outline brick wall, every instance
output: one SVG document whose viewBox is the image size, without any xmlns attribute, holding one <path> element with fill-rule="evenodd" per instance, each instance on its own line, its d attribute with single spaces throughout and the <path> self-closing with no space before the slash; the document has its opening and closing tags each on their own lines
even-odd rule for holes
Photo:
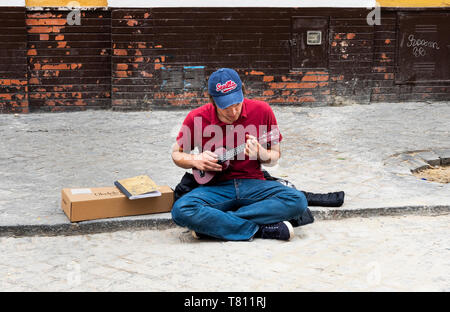
<svg viewBox="0 0 450 312">
<path fill-rule="evenodd" d="M 26 15 L 26 21 L 28 37 L 28 72 L 29 102 L 30 110 L 51 111 L 71 111 L 89 108 L 110 108 L 111 79 L 111 39 L 110 12 L 106 10 L 90 10 L 81 12 L 81 25 L 67 25 L 67 11 L 44 10 L 46 11 L 28 11 Z"/>
<path fill-rule="evenodd" d="M 347 16 L 337 16 L 331 18 L 330 31 L 330 67 L 332 84 L 331 89 L 332 98 L 335 105 L 344 104 L 348 102 L 367 103 L 370 101 L 370 88 L 367 87 L 370 83 L 372 68 L 372 60 L 374 53 L 374 35 L 373 26 L 368 25 L 366 19 L 367 12 L 360 12 Z"/>
<path fill-rule="evenodd" d="M 369 11 L 365 9 L 225 8 L 115 8 L 82 10 L 81 25 L 67 25 L 67 10 L 26 10 L 22 8 L 0 8 L 0 112 L 63 111 L 83 110 L 89 108 L 123 110 L 136 110 L 154 107 L 195 107 L 208 102 L 206 87 L 207 77 L 219 67 L 232 67 L 240 73 L 249 97 L 266 101 L 274 105 L 302 105 L 315 106 L 386 101 L 450 100 L 450 83 L 445 81 L 416 84 L 396 84 L 398 38 L 398 9 L 383 10 L 381 25 L 369 26 L 365 18 Z M 326 58 L 321 68 L 293 69 L 292 54 L 292 20 L 299 16 L 320 17 L 329 21 L 326 36 Z M 436 14 L 449 14 L 448 10 L 439 10 Z"/>
<path fill-rule="evenodd" d="M 173 9 L 117 9 L 112 12 L 113 67 L 112 106 L 117 109 L 125 109 L 130 107 L 167 106 L 197 106 L 207 102 L 206 79 L 215 70 L 221 67 L 231 67 L 238 71 L 245 85 L 248 96 L 275 104 L 309 104 L 324 105 L 330 102 L 329 75 L 328 71 L 318 70 L 290 71 L 290 45 L 289 47 L 291 17 L 295 12 L 290 9 L 230 9 Z"/>
<path fill-rule="evenodd" d="M 0 7 L 0 113 L 26 113 L 30 110 L 28 109 L 27 84 L 27 74 L 26 51 L 27 39 L 25 23 L 25 8 L 15 7 Z"/>
<path fill-rule="evenodd" d="M 157 88 L 158 79 L 155 74 L 163 62 L 165 58 L 157 56 L 159 47 L 156 43 L 156 38 L 158 34 L 155 33 L 153 16 L 151 10 L 147 9 L 140 9 L 136 10 L 128 9 L 113 9 L 112 15 L 112 107 L 119 110 L 134 109 L 147 109 L 153 102 Z"/>
</svg>

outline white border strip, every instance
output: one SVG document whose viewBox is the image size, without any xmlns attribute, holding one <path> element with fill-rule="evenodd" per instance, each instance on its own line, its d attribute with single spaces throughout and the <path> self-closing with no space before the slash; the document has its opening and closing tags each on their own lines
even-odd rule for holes
<svg viewBox="0 0 450 312">
<path fill-rule="evenodd" d="M 25 7 L 25 0 L 0 0 L 0 7 Z"/>
<path fill-rule="evenodd" d="M 225 1 L 221 0 L 217 1 L 205 0 L 108 0 L 108 6 L 111 7 L 147 8 L 170 7 L 284 7 L 295 8 L 318 7 L 367 8 L 376 7 L 376 0 L 275 0 L 229 0 Z"/>
</svg>

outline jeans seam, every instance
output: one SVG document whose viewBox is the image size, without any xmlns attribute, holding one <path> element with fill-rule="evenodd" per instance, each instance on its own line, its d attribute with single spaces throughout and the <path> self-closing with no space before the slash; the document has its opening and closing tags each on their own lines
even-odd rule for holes
<svg viewBox="0 0 450 312">
<path fill-rule="evenodd" d="M 213 207 L 215 206 L 222 205 L 226 203 L 232 202 L 235 200 L 233 199 L 231 200 L 229 200 L 215 204 L 208 204 L 204 206 L 208 206 Z"/>
<path fill-rule="evenodd" d="M 240 199 L 239 194 L 239 182 L 238 180 L 234 180 L 234 184 L 236 193 L 236 200 L 239 200 Z"/>
<path fill-rule="evenodd" d="M 277 197 L 276 193 L 275 195 L 272 195 L 268 197 L 262 199 L 256 198 L 258 199 L 252 198 L 239 198 L 242 200 L 252 200 L 261 201 L 266 199 L 270 199 L 275 197 L 279 199 L 281 198 Z"/>
<path fill-rule="evenodd" d="M 284 215 L 282 215 L 283 219 L 283 220 L 288 221 L 290 220 L 287 220 L 292 218 Z M 265 199 L 270 199 L 275 198 L 279 199 L 281 198 L 277 197 L 277 195 L 273 195 Z M 246 200 L 244 199 L 250 200 L 254 200 L 256 199 L 245 198 L 241 198 L 241 200 Z M 262 200 L 256 200 L 255 204 L 256 203 L 260 201 Z"/>
</svg>

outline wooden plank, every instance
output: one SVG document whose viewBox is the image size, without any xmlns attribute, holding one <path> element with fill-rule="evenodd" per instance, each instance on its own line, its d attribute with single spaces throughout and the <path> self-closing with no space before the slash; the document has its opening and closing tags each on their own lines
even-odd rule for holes
<svg viewBox="0 0 450 312">
<path fill-rule="evenodd" d="M 2 42 L 1 49 L 10 50 L 8 49 L 17 50 L 26 50 L 27 48 L 26 37 L 25 37 L 23 42 L 7 43 L 9 42 L 3 43 Z"/>
<path fill-rule="evenodd" d="M 71 27 L 68 23 L 66 17 L 58 18 L 47 17 L 45 18 L 26 18 L 25 23 L 28 27 L 41 26 L 62 26 Z M 82 18 L 81 26 L 111 26 L 111 19 L 105 18 Z"/>
<path fill-rule="evenodd" d="M 222 33 L 198 34 L 194 33 L 178 34 L 128 34 L 115 34 L 113 33 L 111 37 L 114 43 L 119 42 L 131 42 L 129 41 L 141 42 L 152 41 L 157 43 L 160 41 L 174 41 L 191 40 L 208 40 L 212 42 L 222 40 L 244 40 L 249 39 L 249 35 L 246 33 Z M 275 40 L 290 40 L 290 33 L 255 33 L 250 36 L 254 39 Z M 369 39 L 373 39 L 372 37 Z"/>
<path fill-rule="evenodd" d="M 181 19 L 121 19 L 117 20 L 117 19 L 112 20 L 112 28 L 120 28 L 124 27 L 127 28 L 134 27 L 138 28 L 161 27 L 198 27 L 207 26 L 218 27 L 216 26 L 225 27 L 234 27 L 238 26 L 245 27 L 254 27 L 256 26 L 264 28 L 268 26 L 290 27 L 290 20 L 286 18 L 284 19 L 269 19 L 263 18 L 259 19 L 239 18 L 233 18 L 225 20 L 221 20 L 216 18 L 208 19 L 200 19 L 185 18 Z"/>
<path fill-rule="evenodd" d="M 111 38 L 111 33 L 103 33 L 69 34 L 65 34 L 53 33 L 51 34 L 28 34 L 28 42 L 32 43 L 33 42 L 39 42 L 56 40 L 57 41 L 65 41 L 69 42 L 73 41 L 80 42 L 78 41 L 87 42 L 110 42 Z M 44 35 L 48 35 L 48 37 L 41 37 Z M 0 39 L 1 41 L 1 36 Z"/>
<path fill-rule="evenodd" d="M 57 70 L 29 71 L 29 78 L 48 77 L 70 78 L 72 77 L 81 77 L 85 78 L 92 77 L 111 77 L 111 71 L 106 68 L 106 70 L 93 70 L 89 71 L 85 70 Z"/>
<path fill-rule="evenodd" d="M 59 64 L 74 63 L 78 64 L 93 63 L 105 63 L 109 64 L 111 61 L 109 55 L 103 56 L 75 56 L 53 57 L 49 57 L 33 56 L 28 58 L 31 63 L 38 62 L 42 64 Z"/>
<path fill-rule="evenodd" d="M 42 99 L 46 100 L 57 99 L 61 100 L 82 99 L 107 99 L 111 96 L 109 91 L 97 92 L 78 92 L 74 91 L 72 92 L 28 92 L 28 96 L 30 100 L 37 100 Z"/>
<path fill-rule="evenodd" d="M 26 94 L 25 88 L 22 86 L 6 86 L 0 85 L 0 92 L 1 94 L 8 93 L 25 94 Z"/>
<path fill-rule="evenodd" d="M 224 27 L 202 26 L 185 26 L 163 27 L 155 26 L 153 27 L 142 28 L 130 27 L 117 27 L 113 29 L 114 34 L 139 34 L 143 35 L 150 34 L 160 34 L 164 35 L 175 34 L 179 35 L 190 34 L 197 36 L 201 34 L 226 34 L 228 35 L 237 33 L 241 35 L 244 34 L 248 35 L 270 33 L 290 33 L 290 28 L 286 26 L 277 26 L 255 27 L 247 26 L 249 27 L 233 26 Z"/>
<path fill-rule="evenodd" d="M 277 54 L 289 55 L 289 49 L 282 47 L 271 47 L 262 49 L 258 47 L 221 47 L 217 48 L 213 47 L 199 47 L 197 48 L 193 48 L 151 49 L 113 49 L 111 53 L 115 56 L 155 56 L 174 55 L 178 56 L 182 55 L 186 56 L 199 55 L 221 56 L 226 55 L 279 55 Z"/>
<path fill-rule="evenodd" d="M 126 85 L 145 86 L 149 86 L 154 85 L 154 79 L 152 78 L 135 78 L 131 79 L 127 78 L 114 78 L 113 76 L 112 83 L 113 88 L 117 85 Z M 160 87 L 160 83 L 156 86 Z"/>
<path fill-rule="evenodd" d="M 26 36 L 22 35 L 7 35 L 3 34 L 1 35 L 0 36 L 0 41 L 2 44 L 2 46 L 5 42 L 7 44 L 14 43 L 21 43 L 26 42 Z"/>
<path fill-rule="evenodd" d="M 54 18 L 66 18 L 69 11 L 61 10 L 62 11 L 51 9 L 53 10 L 37 11 L 27 11 L 26 18 L 32 18 L 36 19 L 43 18 L 41 19 Z M 98 19 L 102 18 L 105 19 L 109 19 L 111 16 L 111 12 L 108 10 L 100 9 L 94 10 L 96 9 L 91 9 L 87 10 L 81 10 L 81 18 L 84 19 L 91 19 L 89 18 Z"/>
<path fill-rule="evenodd" d="M 15 35 L 26 36 L 26 32 L 25 27 L 1 27 L 0 25 L 0 36 L 6 35 L 10 36 L 11 35 Z"/>
<path fill-rule="evenodd" d="M 337 18 L 333 16 L 330 19 L 330 26 L 369 26 L 366 18 Z M 380 21 L 382 26 L 383 25 L 395 25 L 396 21 L 396 18 L 388 17 L 384 17 L 382 14 Z M 379 25 L 374 25 L 375 27 L 379 27 Z"/>
<path fill-rule="evenodd" d="M 31 99 L 30 102 L 30 110 L 35 109 L 47 107 L 51 110 L 55 106 L 100 106 L 105 108 L 110 106 L 110 99 L 67 99 L 63 100 L 53 99 L 50 100 L 46 99 Z"/>
<path fill-rule="evenodd" d="M 110 26 L 91 26 L 93 27 L 85 26 L 34 26 L 30 27 L 30 25 L 27 29 L 28 34 L 97 34 L 95 33 L 104 34 L 110 32 Z"/>
<path fill-rule="evenodd" d="M 262 19 L 266 18 L 271 19 L 279 19 L 288 18 L 292 14 L 289 9 L 281 10 L 273 7 L 271 10 L 259 10 L 256 8 L 240 8 L 236 10 L 225 8 L 218 10 L 202 10 L 201 8 L 191 9 L 192 10 L 186 8 L 179 11 L 161 11 L 158 9 L 142 9 L 138 10 L 128 9 L 113 9 L 112 15 L 112 19 L 152 19 L 156 20 L 167 19 L 208 19 L 227 20 L 235 18 L 238 19 L 253 19 L 258 18 Z"/>
<path fill-rule="evenodd" d="M 358 64 L 359 63 L 363 62 L 363 63 L 367 62 L 369 63 L 371 62 L 373 57 L 372 53 L 356 53 L 354 54 L 347 53 L 343 54 L 330 54 L 330 62 L 340 60 L 347 62 L 352 61 L 350 62 L 357 61 Z"/>
<path fill-rule="evenodd" d="M 24 78 L 26 74 L 26 71 L 16 72 L 18 71 L 13 71 L 11 72 L 0 72 L 0 79 L 11 79 Z"/>
<path fill-rule="evenodd" d="M 140 92 L 149 93 L 160 90 L 160 85 L 119 85 L 117 84 L 112 87 L 113 94 L 112 95 L 115 99 L 117 91 L 118 92 L 127 92 L 131 93 Z"/>
<path fill-rule="evenodd" d="M 2 49 L 2 47 L 0 47 L 0 63 L 2 63 L 2 59 L 5 58 L 26 58 L 26 50 L 22 49 Z"/>
<path fill-rule="evenodd" d="M 25 7 L 17 6 L 7 6 L 5 5 L 0 7 L 0 12 L 6 12 L 11 13 L 16 12 L 20 12 L 24 13 L 25 11 Z"/>
<path fill-rule="evenodd" d="M 25 13 L 23 12 L 17 11 L 19 12 L 7 12 L 2 9 L 0 9 L 0 20 L 24 20 Z"/>
<path fill-rule="evenodd" d="M 29 80 L 28 85 L 48 85 L 52 86 L 65 85 L 67 84 L 72 85 L 97 84 L 102 85 L 109 84 L 111 80 L 111 77 L 84 78 L 77 77 L 67 78 L 55 78 L 53 77 L 49 78 L 45 78 L 41 77 L 37 79 Z"/>
<path fill-rule="evenodd" d="M 0 63 L 5 64 L 14 64 L 21 65 L 26 64 L 26 58 L 24 57 L 1 57 L 0 59 Z"/>
<path fill-rule="evenodd" d="M 346 40 L 373 40 L 375 34 L 371 33 L 363 33 L 343 32 L 335 32 L 332 30 L 330 30 L 330 39 L 333 40 L 337 40 L 341 39 Z"/>
<path fill-rule="evenodd" d="M 110 49 L 111 45 L 109 41 L 104 42 L 100 41 L 101 42 L 83 41 L 69 41 L 60 40 L 56 41 L 48 41 L 30 42 L 29 48 L 34 49 L 40 49 L 44 50 L 48 49 L 52 50 L 53 49 L 95 49 L 103 48 Z"/>
<path fill-rule="evenodd" d="M 24 28 L 25 24 L 23 16 L 22 17 L 21 19 L 11 19 L 9 18 L 0 20 L 0 27 L 1 29 L 9 27 L 20 27 Z"/>
<path fill-rule="evenodd" d="M 115 62 L 124 63 L 132 63 L 136 62 L 149 63 L 162 63 L 167 64 L 176 62 L 177 63 L 186 63 L 186 65 L 192 62 L 195 63 L 213 63 L 228 62 L 233 63 L 256 62 L 267 62 L 284 61 L 288 63 L 290 61 L 286 58 L 287 54 L 270 54 L 266 55 L 262 54 L 257 54 L 249 55 L 251 54 L 241 55 L 243 54 L 229 55 L 231 54 L 225 55 L 220 54 L 214 55 L 210 54 L 208 55 L 170 55 L 165 57 L 165 61 L 163 62 L 158 61 L 159 58 L 144 56 L 113 56 Z"/>
<path fill-rule="evenodd" d="M 276 40 L 256 39 L 246 38 L 248 39 L 224 40 L 217 41 L 199 40 L 181 40 L 177 41 L 169 40 L 160 40 L 156 43 L 155 41 L 141 42 L 132 41 L 124 42 L 113 42 L 113 48 L 122 49 L 153 49 L 158 50 L 163 49 L 186 48 L 184 49 L 195 48 L 227 48 L 231 49 L 242 48 L 265 48 L 278 47 L 289 48 L 287 40 Z"/>
<path fill-rule="evenodd" d="M 362 25 L 342 26 L 330 26 L 330 30 L 334 33 L 348 33 L 348 32 L 360 34 L 369 33 L 373 33 L 374 29 L 374 27 L 372 26 L 368 26 L 367 24 L 363 26 Z"/>
<path fill-rule="evenodd" d="M 101 105 L 92 105 L 86 106 L 74 105 L 72 106 L 50 106 L 34 107 L 30 107 L 30 112 L 44 113 L 49 112 L 75 112 L 86 111 L 87 109 L 92 110 L 103 110 L 109 108 L 109 106 Z"/>
<path fill-rule="evenodd" d="M 103 56 L 111 54 L 111 49 L 107 48 L 97 49 L 86 48 L 70 49 L 61 48 L 49 49 L 32 49 L 28 50 L 29 55 L 45 57 L 62 56 Z"/>
<path fill-rule="evenodd" d="M 58 85 L 34 85 L 28 86 L 29 93 L 48 92 L 81 92 L 104 91 L 109 91 L 111 88 L 110 84 L 102 84 L 104 85 L 98 84 L 90 85 L 86 84 L 80 85 Z"/>
<path fill-rule="evenodd" d="M 106 63 L 55 63 L 51 64 L 47 63 L 37 63 L 33 62 L 28 65 L 29 70 L 55 70 L 62 71 L 67 70 L 71 71 L 78 70 L 90 70 L 109 69 L 111 64 L 110 63 L 104 64 Z"/>
<path fill-rule="evenodd" d="M 372 54 L 373 48 L 374 47 L 368 46 L 357 46 L 355 45 L 350 47 L 344 46 L 332 46 L 330 49 L 330 54 L 338 55 L 347 54 Z"/>
</svg>

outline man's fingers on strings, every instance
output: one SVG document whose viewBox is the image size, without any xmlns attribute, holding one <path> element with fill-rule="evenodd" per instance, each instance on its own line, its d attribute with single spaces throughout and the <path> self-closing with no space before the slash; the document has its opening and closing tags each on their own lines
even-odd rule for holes
<svg viewBox="0 0 450 312">
<path fill-rule="evenodd" d="M 220 171 L 222 170 L 222 166 L 214 163 L 208 163 L 210 164 L 206 164 L 207 170 L 210 171 Z"/>
<path fill-rule="evenodd" d="M 218 155 L 210 151 L 206 151 L 205 154 L 212 157 L 212 158 L 216 158 L 214 159 L 218 158 Z"/>
</svg>

